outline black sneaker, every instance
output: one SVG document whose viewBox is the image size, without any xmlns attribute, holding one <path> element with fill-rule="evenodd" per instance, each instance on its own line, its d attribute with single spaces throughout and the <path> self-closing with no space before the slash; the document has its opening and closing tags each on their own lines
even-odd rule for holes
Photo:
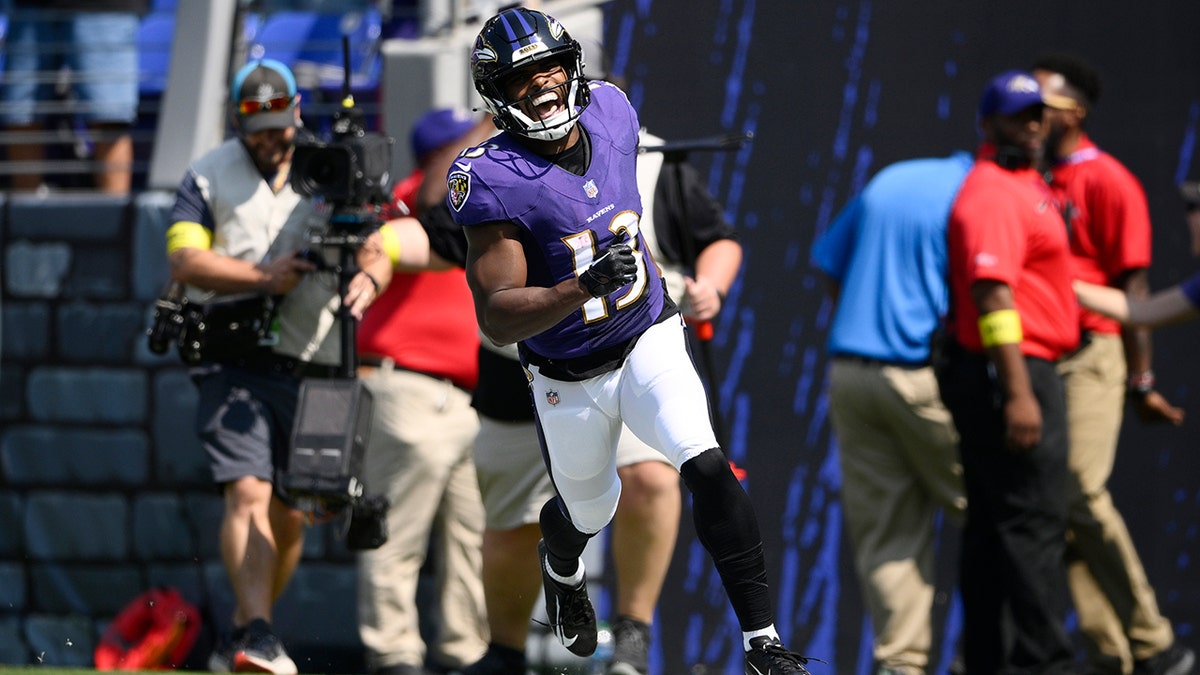
<svg viewBox="0 0 1200 675">
<path fill-rule="evenodd" d="M 577 656 L 586 657 L 594 653 L 598 642 L 598 633 L 595 614 L 587 591 L 586 580 L 582 581 L 578 587 L 572 588 L 558 582 L 550 576 L 545 541 L 539 541 L 538 548 L 539 562 L 541 567 L 545 594 L 546 610 L 552 632 L 567 649 Z"/>
<path fill-rule="evenodd" d="M 620 617 L 614 623 L 612 629 L 614 644 L 612 661 L 607 671 L 607 675 L 645 675 L 648 671 L 648 654 L 650 639 L 650 627 L 645 623 L 626 617 Z"/>
<path fill-rule="evenodd" d="M 789 673 L 804 675 L 809 675 L 809 671 L 804 667 L 809 659 L 799 655 L 785 648 L 778 639 L 763 636 L 750 639 L 751 650 L 745 653 L 745 675 L 783 675 Z"/>
<path fill-rule="evenodd" d="M 515 649 L 490 644 L 487 652 L 479 661 L 456 671 L 452 671 L 450 675 L 527 675 L 527 661 L 524 653 Z"/>
<path fill-rule="evenodd" d="M 1147 659 L 1135 661 L 1133 675 L 1191 675 L 1195 662 L 1194 651 L 1174 641 L 1169 648 Z"/>
<path fill-rule="evenodd" d="M 232 670 L 234 652 L 238 649 L 245 636 L 245 627 L 231 629 L 231 633 L 224 633 L 219 637 L 207 662 L 207 667 L 210 672 L 219 673 L 226 673 Z"/>
<path fill-rule="evenodd" d="M 226 673 L 231 672 L 233 658 L 234 648 L 231 642 L 223 640 L 214 646 L 213 650 L 208 659 L 207 664 L 208 671 L 215 673 Z"/>
<path fill-rule="evenodd" d="M 280 639 L 272 632 L 268 623 L 262 619 L 256 619 L 247 624 L 245 636 L 241 644 L 237 645 L 233 654 L 232 665 L 233 672 L 249 672 L 270 673 L 276 675 L 296 675 L 298 671 L 296 664 L 287 654 Z"/>
</svg>

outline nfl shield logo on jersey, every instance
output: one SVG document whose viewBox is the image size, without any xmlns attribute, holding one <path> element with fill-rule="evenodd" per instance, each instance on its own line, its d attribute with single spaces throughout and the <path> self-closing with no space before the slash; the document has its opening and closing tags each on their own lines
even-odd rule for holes
<svg viewBox="0 0 1200 675">
<path fill-rule="evenodd" d="M 548 403 L 553 406 L 557 406 L 561 401 L 559 394 L 556 390 L 547 390 L 545 395 Z"/>
<path fill-rule="evenodd" d="M 594 180 L 588 180 L 583 187 L 587 197 L 591 199 L 595 199 L 598 195 L 599 190 L 596 185 Z"/>
<path fill-rule="evenodd" d="M 449 200 L 452 207 L 459 212 L 467 200 L 470 190 L 470 174 L 463 171 L 454 171 L 447 177 L 447 183 L 449 194 Z"/>
</svg>

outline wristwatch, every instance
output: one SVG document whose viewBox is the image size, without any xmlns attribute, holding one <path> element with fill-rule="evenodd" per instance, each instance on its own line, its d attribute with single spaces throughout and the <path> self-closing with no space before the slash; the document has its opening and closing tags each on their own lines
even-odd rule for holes
<svg viewBox="0 0 1200 675">
<path fill-rule="evenodd" d="M 1127 381 L 1127 395 L 1140 398 L 1144 397 L 1154 390 L 1155 384 L 1155 373 L 1151 370 L 1147 370 L 1139 373 L 1131 374 Z"/>
</svg>

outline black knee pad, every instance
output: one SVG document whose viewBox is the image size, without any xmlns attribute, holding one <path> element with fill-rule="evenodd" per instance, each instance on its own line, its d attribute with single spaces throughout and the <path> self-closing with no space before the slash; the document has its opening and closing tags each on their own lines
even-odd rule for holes
<svg viewBox="0 0 1200 675">
<path fill-rule="evenodd" d="M 681 474 L 692 496 L 692 512 L 700 540 L 710 552 L 723 547 L 723 543 L 741 541 L 747 536 L 757 542 L 758 538 L 757 524 L 747 495 L 734 475 L 724 454 L 719 448 L 713 448 L 682 464 Z"/>
<path fill-rule="evenodd" d="M 714 447 L 687 461 L 681 466 L 680 473 L 690 492 L 694 494 L 699 494 L 711 489 L 717 488 L 723 484 L 728 486 L 731 479 L 735 488 L 740 489 L 736 479 L 731 470 L 727 459 L 719 447 Z"/>
</svg>

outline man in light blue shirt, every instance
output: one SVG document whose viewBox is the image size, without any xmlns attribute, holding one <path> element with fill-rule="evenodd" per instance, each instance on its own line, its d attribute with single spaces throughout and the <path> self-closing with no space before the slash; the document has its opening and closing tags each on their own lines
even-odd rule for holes
<svg viewBox="0 0 1200 675">
<path fill-rule="evenodd" d="M 950 415 L 942 403 L 930 360 L 930 339 L 948 309 L 946 225 L 951 206 L 974 159 L 966 152 L 946 157 L 903 161 L 883 168 L 840 213 L 811 249 L 811 263 L 827 276 L 836 310 L 826 346 L 832 359 L 830 394 L 832 420 L 840 446 L 843 503 L 857 570 L 876 634 L 873 651 L 877 673 L 924 674 L 930 666 L 936 513 L 940 509 L 961 523 L 966 504 L 957 455 L 957 435 Z"/>
<path fill-rule="evenodd" d="M 973 160 L 965 151 L 946 158 L 915 159 L 899 162 L 882 169 L 840 213 L 812 248 L 812 261 L 832 282 L 837 309 L 827 344 L 829 354 L 863 357 L 891 363 L 922 366 L 929 361 L 929 337 L 948 308 L 945 228 L 951 204 Z"/>
</svg>

